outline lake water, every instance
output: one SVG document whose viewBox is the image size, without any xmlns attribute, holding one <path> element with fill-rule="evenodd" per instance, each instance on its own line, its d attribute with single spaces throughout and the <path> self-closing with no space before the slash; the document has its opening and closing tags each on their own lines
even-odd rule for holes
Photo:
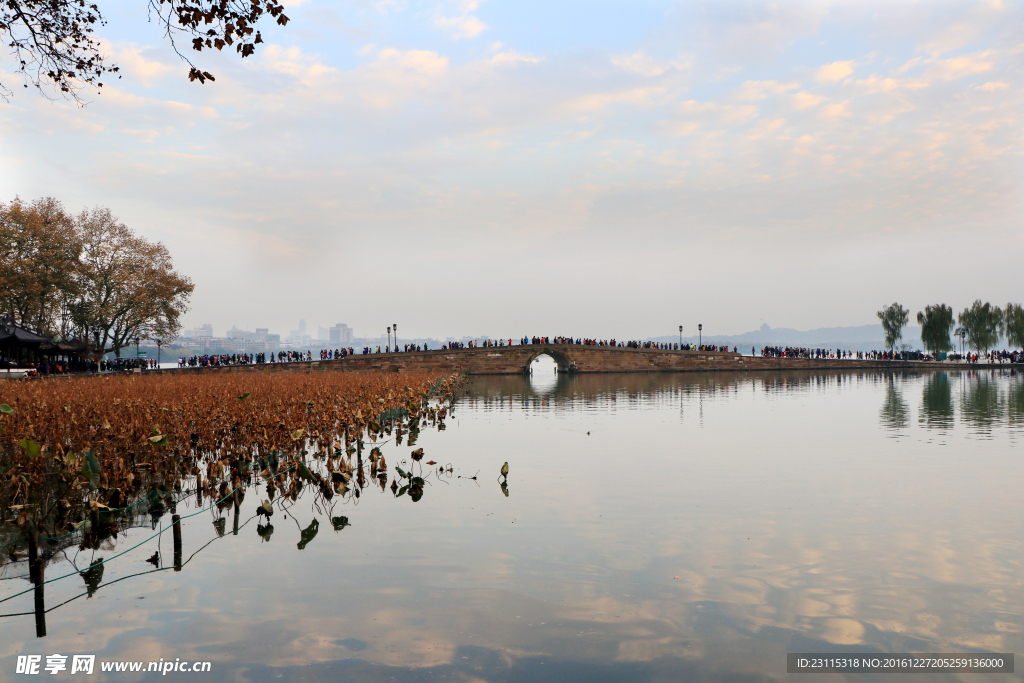
<svg viewBox="0 0 1024 683">
<path fill-rule="evenodd" d="M 99 660 L 209 660 L 213 674 L 100 674 L 89 680 L 346 681 L 759 681 L 786 678 L 786 652 L 871 650 L 881 652 L 1021 652 L 1024 596 L 1024 378 L 1007 370 L 892 375 L 878 372 L 557 376 L 541 361 L 531 377 L 473 378 L 441 432 L 423 431 L 416 445 L 453 472 L 429 475 L 420 501 L 372 487 L 330 511 L 314 508 L 310 494 L 274 515 L 272 534 L 253 517 L 263 491 L 250 491 L 237 515 L 204 511 L 183 521 L 184 566 L 173 572 L 169 532 L 106 564 L 93 595 L 79 574 L 46 586 L 47 637 L 36 639 L 33 615 L 0 618 L 0 680 L 14 679 L 16 654 L 96 654 Z M 102 551 L 79 551 L 74 545 L 46 568 L 47 578 L 81 570 L 152 535 L 149 527 L 133 529 Z M 0 599 L 29 587 L 18 574 L 20 564 L 6 564 Z M 32 612 L 31 592 L 0 604 L 2 613 Z M 383 450 L 393 468 L 412 450 L 391 442 Z M 973 676 L 932 675 L 914 680 L 964 680 Z M 984 675 L 985 681 L 1020 680 L 1018 675 Z M 893 680 L 900 677 L 851 675 L 849 680 Z M 505 461 L 510 465 L 506 489 L 497 478 Z M 194 499 L 178 504 L 179 515 L 192 514 Z M 800 680 L 839 680 L 839 676 L 801 675 Z M 145 561 L 160 550 L 159 569 Z"/>
</svg>

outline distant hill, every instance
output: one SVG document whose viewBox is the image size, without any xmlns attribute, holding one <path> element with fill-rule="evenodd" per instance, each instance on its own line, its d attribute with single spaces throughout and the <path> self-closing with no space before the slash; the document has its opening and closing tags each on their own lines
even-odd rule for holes
<svg viewBox="0 0 1024 683">
<path fill-rule="evenodd" d="M 765 346 L 790 346 L 816 348 L 838 348 L 857 351 L 880 350 L 885 348 L 884 335 L 880 324 L 845 327 L 819 328 L 803 331 L 790 328 L 772 328 L 765 323 L 760 329 L 737 335 L 723 335 L 705 334 L 701 337 L 704 344 L 725 345 L 738 348 L 742 351 L 749 352 L 749 347 L 754 346 L 759 350 Z M 921 347 L 920 336 L 920 328 L 916 326 L 904 327 L 902 342 L 910 344 L 916 349 Z M 651 339 L 660 342 L 679 342 L 679 336 L 662 336 Z M 698 335 L 683 337 L 683 343 L 698 343 Z"/>
</svg>

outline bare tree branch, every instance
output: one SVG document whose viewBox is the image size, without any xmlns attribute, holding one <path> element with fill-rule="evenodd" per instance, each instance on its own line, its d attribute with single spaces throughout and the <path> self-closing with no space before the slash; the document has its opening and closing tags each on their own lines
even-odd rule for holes
<svg viewBox="0 0 1024 683">
<path fill-rule="evenodd" d="M 119 74 L 119 67 L 106 62 L 94 27 L 106 25 L 98 6 L 83 0 L 0 0 L 0 31 L 23 79 L 25 88 L 34 87 L 46 98 L 52 88 L 64 96 L 82 104 L 80 92 L 86 85 L 102 89 L 104 77 Z M 274 0 L 147 0 L 151 17 L 155 16 L 175 52 L 189 67 L 189 81 L 215 81 L 214 75 L 193 63 L 179 48 L 176 37 L 190 37 L 192 50 L 218 49 L 233 45 L 242 58 L 252 55 L 263 38 L 256 26 L 267 14 L 281 27 L 289 23 L 283 6 Z M 7 100 L 13 93 L 6 84 L 0 83 L 0 96 Z"/>
</svg>

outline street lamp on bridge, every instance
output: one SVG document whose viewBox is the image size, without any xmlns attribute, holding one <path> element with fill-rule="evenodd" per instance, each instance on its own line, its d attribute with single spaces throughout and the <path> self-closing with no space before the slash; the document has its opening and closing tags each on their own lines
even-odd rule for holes
<svg viewBox="0 0 1024 683">
<path fill-rule="evenodd" d="M 679 325 L 679 348 L 681 349 L 682 347 L 681 336 L 683 329 L 683 325 Z"/>
<path fill-rule="evenodd" d="M 702 351 L 702 324 L 698 324 L 699 336 L 699 347 Z"/>
<path fill-rule="evenodd" d="M 393 324 L 392 327 L 394 331 L 396 352 L 397 352 L 397 324 Z"/>
<path fill-rule="evenodd" d="M 388 340 L 388 347 L 390 347 L 391 333 L 391 326 L 387 326 Z M 397 351 L 397 344 L 396 342 L 396 347 L 395 351 Z"/>
</svg>

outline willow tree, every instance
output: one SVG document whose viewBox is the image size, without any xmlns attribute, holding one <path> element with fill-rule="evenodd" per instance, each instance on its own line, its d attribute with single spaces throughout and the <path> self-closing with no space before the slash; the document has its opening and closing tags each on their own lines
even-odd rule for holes
<svg viewBox="0 0 1024 683">
<path fill-rule="evenodd" d="M 120 354 L 121 349 L 134 343 L 136 339 L 158 340 L 175 338 L 180 330 L 180 318 L 188 309 L 188 301 L 194 287 L 190 279 L 174 271 L 170 254 L 164 244 L 151 242 L 136 235 L 106 208 L 98 208 L 81 214 L 75 219 L 82 239 L 78 284 L 78 296 L 73 313 L 77 327 L 92 340 L 98 350 Z"/>
<path fill-rule="evenodd" d="M 1005 335 L 1010 346 L 1014 348 L 1024 348 L 1024 308 L 1019 304 L 1008 303 L 1003 313 L 1003 327 Z"/>
<path fill-rule="evenodd" d="M 974 302 L 970 308 L 965 308 L 958 316 L 958 321 L 970 346 L 976 350 L 986 351 L 997 344 L 1000 330 L 1003 324 L 1003 314 L 1001 310 L 987 302 L 983 304 L 980 299 Z"/>
<path fill-rule="evenodd" d="M 886 345 L 890 350 L 894 350 L 897 344 L 902 338 L 902 331 L 909 319 L 909 311 L 896 302 L 876 313 L 881 322 L 884 332 Z"/>
<path fill-rule="evenodd" d="M 921 337 L 924 347 L 929 350 L 935 352 L 951 351 L 953 347 L 950 338 L 950 333 L 954 325 L 954 313 L 950 306 L 943 304 L 927 305 L 924 312 L 918 312 L 917 321 L 921 326 Z"/>
</svg>

